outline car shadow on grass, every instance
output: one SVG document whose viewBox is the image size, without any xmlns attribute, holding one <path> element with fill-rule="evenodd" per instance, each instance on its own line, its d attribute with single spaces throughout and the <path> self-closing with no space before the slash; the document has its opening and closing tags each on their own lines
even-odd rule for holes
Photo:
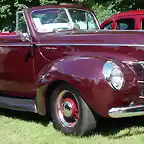
<svg viewBox="0 0 144 144">
<path fill-rule="evenodd" d="M 19 119 L 21 120 L 33 122 L 40 123 L 45 126 L 47 126 L 50 122 L 50 118 L 46 117 L 47 116 L 42 116 L 38 114 L 29 112 L 18 111 L 7 109 L 0 108 L 0 116 L 5 116 L 10 118 Z"/>
<path fill-rule="evenodd" d="M 114 119 L 101 119 L 96 130 L 95 129 L 94 135 L 96 134 L 101 135 L 107 137 L 109 137 L 113 139 L 117 139 L 127 136 L 131 136 L 135 135 L 144 134 L 144 116 L 141 116 L 137 117 L 126 118 Z M 138 126 L 139 127 L 143 128 L 140 130 L 138 130 Z M 134 129 L 137 128 L 136 130 Z"/>
<path fill-rule="evenodd" d="M 131 136 L 135 135 L 144 134 L 144 116 L 141 116 L 139 117 L 124 118 L 120 119 L 107 119 L 101 118 L 95 131 L 95 132 L 85 137 L 88 137 L 97 135 L 101 135 L 105 137 L 108 137 L 114 139 L 118 139 L 127 136 Z M 45 116 L 43 116 L 33 113 L 27 112 L 23 112 L 12 110 L 0 108 L 0 116 L 4 116 L 10 118 L 19 119 L 21 120 L 33 122 L 40 123 L 45 126 L 47 126 L 51 121 L 51 119 Z M 137 130 L 133 132 L 131 132 L 131 128 L 134 127 L 142 127 L 143 130 Z M 125 130 L 126 128 L 127 130 L 121 133 L 121 131 Z"/>
</svg>

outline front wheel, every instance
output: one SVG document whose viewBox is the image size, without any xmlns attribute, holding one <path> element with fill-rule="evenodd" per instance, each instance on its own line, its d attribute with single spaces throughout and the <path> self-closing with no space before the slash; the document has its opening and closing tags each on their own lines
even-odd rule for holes
<svg viewBox="0 0 144 144">
<path fill-rule="evenodd" d="M 61 84 L 63 85 L 59 85 L 53 92 L 51 96 L 51 102 L 50 100 L 51 106 L 51 114 L 53 122 L 54 127 L 62 132 L 62 133 L 70 135 L 77 135 L 81 136 L 93 131 L 95 128 L 97 123 L 89 107 L 88 106 L 81 97 L 79 92 L 69 85 L 65 84 Z"/>
</svg>

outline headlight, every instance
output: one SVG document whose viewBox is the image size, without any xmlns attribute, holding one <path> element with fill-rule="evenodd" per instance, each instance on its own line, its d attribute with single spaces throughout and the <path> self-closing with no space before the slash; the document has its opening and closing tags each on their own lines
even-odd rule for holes
<svg viewBox="0 0 144 144">
<path fill-rule="evenodd" d="M 123 73 L 118 65 L 117 66 L 114 62 L 110 61 L 108 61 L 104 64 L 103 71 L 103 72 L 105 79 L 107 82 L 113 89 L 120 90 L 124 84 L 124 78 Z"/>
</svg>

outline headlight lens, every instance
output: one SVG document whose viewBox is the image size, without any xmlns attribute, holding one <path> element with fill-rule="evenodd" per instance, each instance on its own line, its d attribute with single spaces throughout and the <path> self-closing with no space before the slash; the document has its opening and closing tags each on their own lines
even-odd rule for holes
<svg viewBox="0 0 144 144">
<path fill-rule="evenodd" d="M 115 63 L 111 61 L 107 61 L 104 65 L 103 70 L 103 72 L 105 79 L 108 83 L 113 89 L 120 90 L 122 87 L 124 83 L 124 77 L 122 72 L 119 66 L 115 64 Z"/>
</svg>

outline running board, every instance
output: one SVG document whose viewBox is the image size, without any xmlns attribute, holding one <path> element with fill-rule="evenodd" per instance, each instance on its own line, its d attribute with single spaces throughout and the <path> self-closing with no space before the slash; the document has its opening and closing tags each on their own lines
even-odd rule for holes
<svg viewBox="0 0 144 144">
<path fill-rule="evenodd" d="M 37 113 L 36 104 L 35 105 L 35 100 L 31 99 L 20 99 L 12 97 L 10 98 L 11 97 L 6 97 L 0 96 L 0 107 L 3 108 L 15 110 L 22 111 L 32 112 Z"/>
</svg>

